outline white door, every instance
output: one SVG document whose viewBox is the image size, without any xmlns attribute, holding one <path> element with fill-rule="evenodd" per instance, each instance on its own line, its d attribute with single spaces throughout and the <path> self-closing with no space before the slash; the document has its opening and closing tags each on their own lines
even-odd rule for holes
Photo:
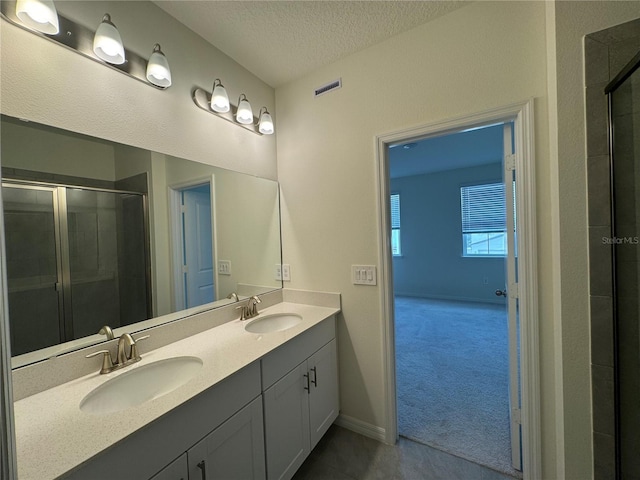
<svg viewBox="0 0 640 480">
<path fill-rule="evenodd" d="M 183 224 L 184 270 L 185 290 L 185 307 L 189 308 L 215 301 L 214 286 L 211 197 L 210 184 L 200 186 L 182 190 Z"/>
<path fill-rule="evenodd" d="M 510 422 L 512 465 L 516 470 L 522 470 L 521 445 L 521 412 L 520 399 L 518 331 L 518 292 L 517 269 L 516 230 L 515 203 L 515 152 L 513 138 L 513 123 L 507 121 L 504 125 L 504 177 L 506 208 L 507 247 L 506 277 L 507 283 L 506 294 L 507 298 L 509 349 L 509 388 Z"/>
</svg>

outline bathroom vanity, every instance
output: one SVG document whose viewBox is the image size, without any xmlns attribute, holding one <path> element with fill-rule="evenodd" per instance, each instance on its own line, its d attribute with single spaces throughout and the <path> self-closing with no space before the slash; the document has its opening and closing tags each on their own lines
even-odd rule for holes
<svg viewBox="0 0 640 480">
<path fill-rule="evenodd" d="M 257 318 L 295 316 L 299 321 L 278 331 L 253 333 L 245 329 L 252 320 L 233 320 L 150 351 L 141 343 L 142 360 L 134 365 L 105 375 L 95 372 L 24 398 L 15 403 L 19 480 L 36 480 L 60 478 L 99 480 L 103 478 L 171 480 L 291 478 L 307 456 L 339 414 L 335 317 L 339 310 L 339 294 L 333 300 L 320 306 L 285 301 L 265 308 Z M 143 370 L 177 358 L 201 359 L 202 366 L 189 381 L 157 398 L 127 407 L 112 407 L 107 399 L 106 413 L 81 410 L 82 401 L 106 383 L 136 369 Z M 215 309 L 202 315 L 216 316 L 225 313 Z"/>
</svg>

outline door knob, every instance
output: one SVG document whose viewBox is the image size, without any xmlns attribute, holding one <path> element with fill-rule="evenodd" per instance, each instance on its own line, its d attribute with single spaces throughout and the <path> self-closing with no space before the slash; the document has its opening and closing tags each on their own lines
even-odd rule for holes
<svg viewBox="0 0 640 480">
<path fill-rule="evenodd" d="M 498 296 L 502 296 L 507 297 L 507 293 L 506 289 L 504 290 L 497 289 L 495 292 L 495 295 Z"/>
</svg>

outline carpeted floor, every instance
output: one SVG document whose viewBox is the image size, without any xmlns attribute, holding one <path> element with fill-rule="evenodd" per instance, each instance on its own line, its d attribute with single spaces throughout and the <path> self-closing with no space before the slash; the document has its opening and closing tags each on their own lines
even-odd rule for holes
<svg viewBox="0 0 640 480">
<path fill-rule="evenodd" d="M 504 306 L 403 297 L 395 297 L 397 389 L 398 393 L 399 433 L 405 437 L 429 445 L 508 474 L 521 478 L 521 474 L 511 467 L 510 435 L 509 431 L 507 314 Z"/>
</svg>

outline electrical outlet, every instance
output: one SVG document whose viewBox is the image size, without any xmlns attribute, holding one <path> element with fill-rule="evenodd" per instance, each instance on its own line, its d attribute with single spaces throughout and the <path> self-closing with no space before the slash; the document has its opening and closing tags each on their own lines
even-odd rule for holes
<svg viewBox="0 0 640 480">
<path fill-rule="evenodd" d="M 282 277 L 283 281 L 291 281 L 290 269 L 290 265 L 288 264 L 283 264 L 282 267 Z"/>
<path fill-rule="evenodd" d="M 218 274 L 223 275 L 231 275 L 231 262 L 227 260 L 219 260 L 218 263 Z"/>
<path fill-rule="evenodd" d="M 352 271 L 351 269 L 352 279 L 352 283 L 358 285 L 370 285 L 374 286 L 377 285 L 377 270 L 376 266 L 364 265 L 352 265 Z"/>
<path fill-rule="evenodd" d="M 282 265 L 280 264 L 276 264 L 275 269 L 275 280 L 280 281 L 282 281 Z"/>
</svg>

